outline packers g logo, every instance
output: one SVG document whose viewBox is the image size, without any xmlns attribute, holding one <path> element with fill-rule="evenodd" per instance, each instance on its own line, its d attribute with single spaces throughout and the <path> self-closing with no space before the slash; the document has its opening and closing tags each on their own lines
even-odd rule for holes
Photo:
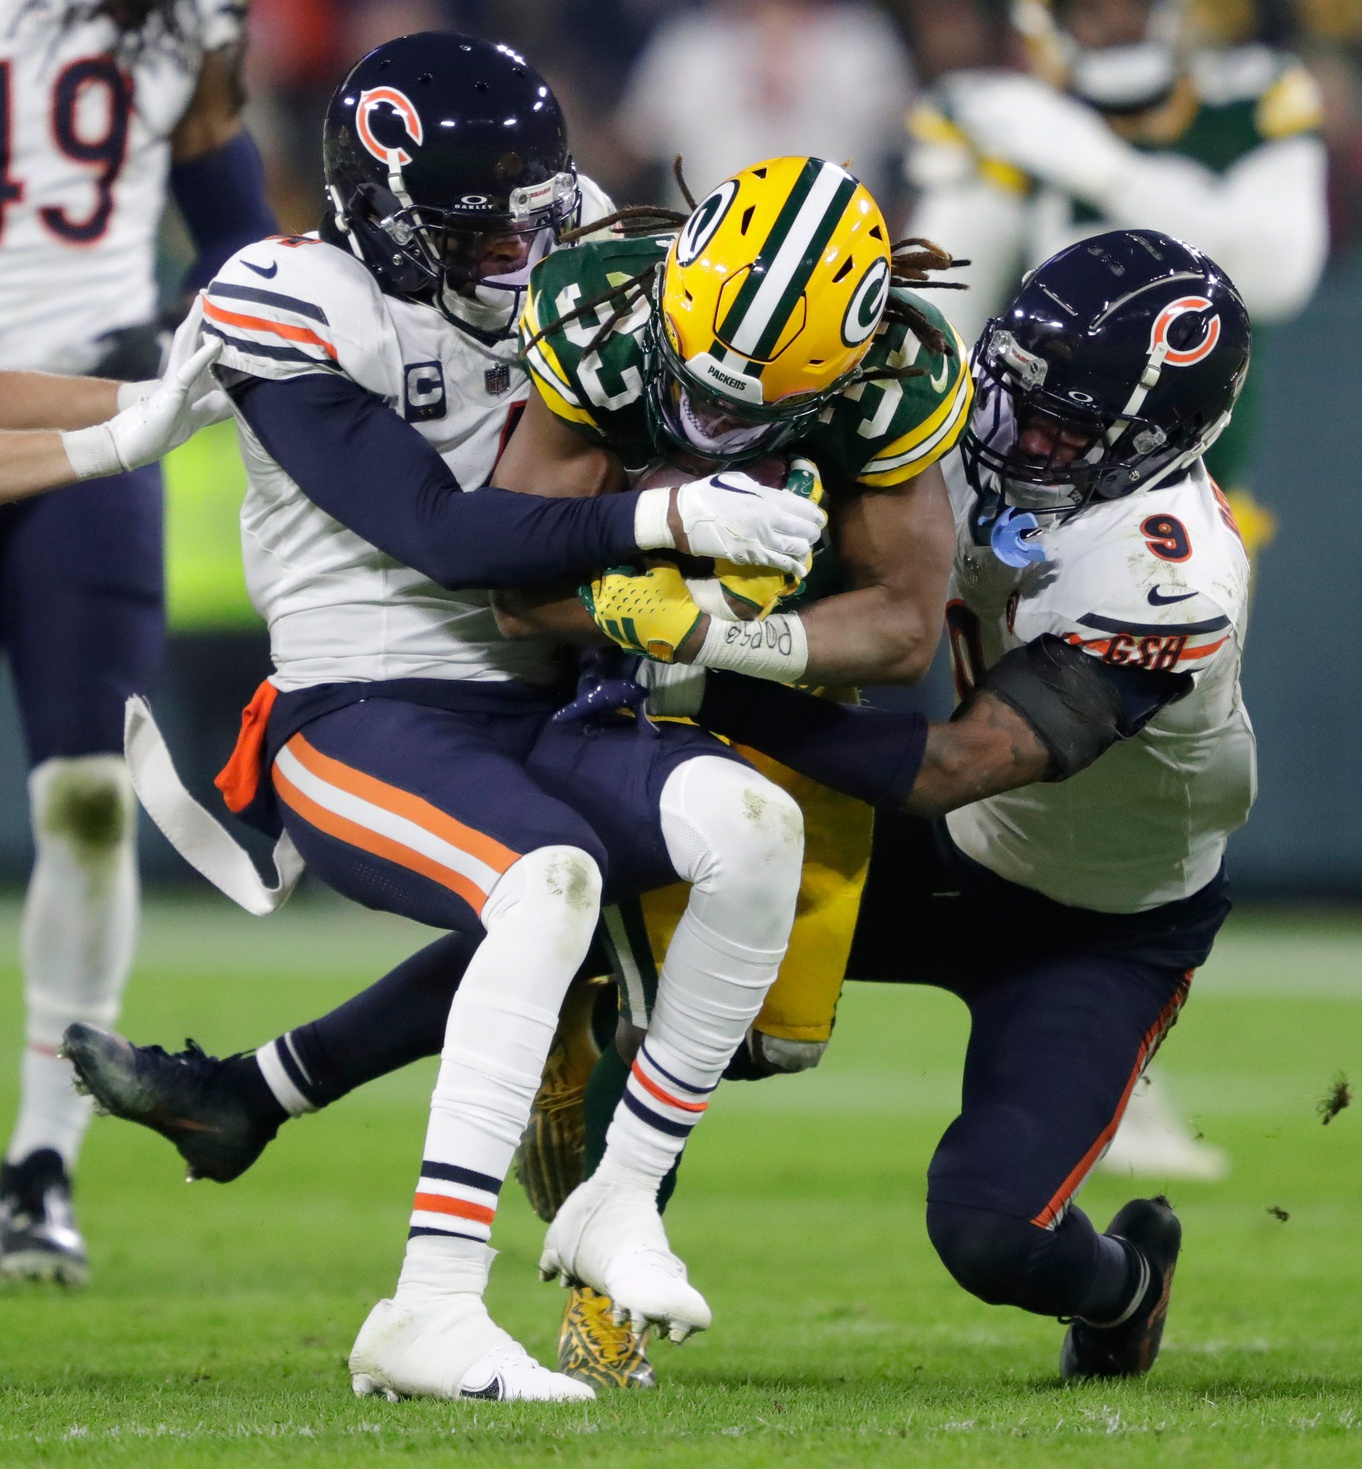
<svg viewBox="0 0 1362 1469">
<path fill-rule="evenodd" d="M 1199 296 L 1187 296 L 1173 301 L 1163 308 L 1152 327 L 1150 343 L 1151 354 L 1161 346 L 1167 348 L 1162 361 L 1169 366 L 1188 366 L 1204 360 L 1213 351 L 1219 340 L 1221 325 L 1218 311 L 1203 323 L 1203 335 L 1199 341 L 1187 348 L 1175 349 L 1169 345 L 1168 334 L 1174 322 L 1181 316 L 1189 312 L 1210 310 L 1213 304 L 1209 299 Z"/>
<path fill-rule="evenodd" d="M 698 205 L 679 233 L 676 245 L 676 261 L 681 266 L 688 266 L 701 255 L 722 222 L 738 190 L 738 179 L 729 179 L 719 186 Z"/>
<path fill-rule="evenodd" d="M 863 275 L 846 310 L 841 330 L 843 342 L 849 347 L 859 346 L 874 334 L 880 323 L 888 293 L 890 274 L 890 263 L 883 257 L 878 257 Z"/>
<path fill-rule="evenodd" d="M 413 156 L 402 146 L 387 146 L 377 137 L 373 129 L 374 113 L 377 108 L 392 109 L 413 145 L 421 145 L 424 139 L 423 124 L 417 109 L 405 93 L 393 87 L 381 86 L 361 92 L 355 115 L 356 132 L 365 149 L 392 172 L 413 163 Z"/>
</svg>

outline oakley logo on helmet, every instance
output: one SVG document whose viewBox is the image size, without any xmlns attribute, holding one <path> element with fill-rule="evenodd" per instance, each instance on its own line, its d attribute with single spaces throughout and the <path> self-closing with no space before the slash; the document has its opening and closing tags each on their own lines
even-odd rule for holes
<svg viewBox="0 0 1362 1469">
<path fill-rule="evenodd" d="M 842 339 L 848 347 L 858 346 L 872 336 L 879 326 L 888 294 L 890 271 L 889 261 L 883 257 L 877 257 L 865 272 L 852 297 L 842 322 Z"/>
<path fill-rule="evenodd" d="M 365 150 L 388 167 L 391 172 L 411 164 L 414 157 L 401 146 L 388 146 L 377 137 L 373 128 L 375 110 L 384 106 L 396 113 L 408 137 L 415 146 L 424 142 L 424 130 L 421 118 L 415 106 L 405 93 L 393 87 L 382 86 L 362 91 L 355 113 L 356 132 Z"/>
<path fill-rule="evenodd" d="M 1161 311 L 1152 328 L 1150 344 L 1151 354 L 1162 346 L 1166 349 L 1162 359 L 1166 365 L 1178 367 L 1192 365 L 1205 359 L 1214 349 L 1220 337 L 1221 323 L 1218 311 L 1202 323 L 1203 333 L 1200 341 L 1189 347 L 1178 349 L 1172 347 L 1169 341 L 1169 333 L 1174 322 L 1185 313 L 1212 309 L 1212 301 L 1202 296 L 1186 296 L 1173 301 Z"/>
<path fill-rule="evenodd" d="M 676 247 L 676 260 L 682 266 L 688 266 L 701 255 L 720 225 L 738 191 L 738 179 L 729 179 L 701 201 L 683 227 L 678 237 Z"/>
</svg>

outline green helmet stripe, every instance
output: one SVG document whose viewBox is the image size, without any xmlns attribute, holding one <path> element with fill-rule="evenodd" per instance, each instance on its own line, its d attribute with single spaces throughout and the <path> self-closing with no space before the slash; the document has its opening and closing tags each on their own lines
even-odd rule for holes
<svg viewBox="0 0 1362 1469">
<path fill-rule="evenodd" d="M 769 357 L 805 289 L 816 265 L 849 205 L 858 183 L 838 166 L 810 158 L 780 212 L 736 298 L 717 330 L 721 344 L 750 359 Z"/>
</svg>

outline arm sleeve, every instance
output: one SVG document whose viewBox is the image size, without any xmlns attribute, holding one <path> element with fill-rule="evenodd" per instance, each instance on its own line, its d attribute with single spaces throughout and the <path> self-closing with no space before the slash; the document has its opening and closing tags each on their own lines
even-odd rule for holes
<svg viewBox="0 0 1362 1469">
<path fill-rule="evenodd" d="M 897 809 L 907 800 L 923 760 L 928 730 L 927 720 L 920 714 L 901 714 L 864 706 L 842 704 L 791 688 L 730 673 L 709 671 L 698 720 L 704 727 L 772 757 L 817 782 L 875 806 Z"/>
<path fill-rule="evenodd" d="M 220 268 L 239 248 L 278 232 L 278 224 L 265 198 L 263 162 L 253 138 L 244 129 L 219 148 L 189 161 L 172 165 L 170 176 L 171 192 L 198 253 L 183 283 L 185 290 L 197 290 L 209 282 Z"/>
<path fill-rule="evenodd" d="M 465 493 L 435 450 L 380 400 L 346 377 L 321 372 L 278 381 L 237 376 L 229 388 L 240 413 L 263 447 L 317 506 L 380 550 L 449 589 L 494 589 L 580 578 L 638 553 L 633 531 L 636 494 L 628 493 L 587 500 L 549 499 L 492 488 Z"/>
</svg>

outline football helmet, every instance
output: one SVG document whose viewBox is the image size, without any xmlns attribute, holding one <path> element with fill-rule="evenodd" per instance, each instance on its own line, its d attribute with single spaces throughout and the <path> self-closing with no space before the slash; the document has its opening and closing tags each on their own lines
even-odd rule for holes
<svg viewBox="0 0 1362 1469">
<path fill-rule="evenodd" d="M 329 103 L 324 126 L 324 172 L 332 213 L 323 226 L 324 238 L 350 248 L 389 293 L 430 301 L 457 327 L 488 343 L 513 331 L 530 271 L 579 215 L 580 193 L 560 107 L 543 78 L 511 48 L 452 33 L 427 32 L 398 38 L 374 49 L 351 70 Z"/>
<path fill-rule="evenodd" d="M 967 477 L 980 496 L 1032 513 L 1073 513 L 1095 500 L 1117 499 L 1175 477 L 1207 450 L 1228 423 L 1249 367 L 1251 340 L 1249 317 L 1239 293 L 1224 272 L 1200 251 L 1155 230 L 1117 230 L 1073 244 L 1035 269 L 1007 310 L 987 323 L 975 349 L 972 367 L 976 382 L 975 405 L 960 447 Z"/>
<path fill-rule="evenodd" d="M 699 459 L 735 464 L 761 457 L 795 436 L 853 381 L 883 317 L 892 279 L 891 240 L 879 208 L 862 183 L 836 164 L 808 156 L 763 161 L 724 181 L 699 203 L 672 242 L 659 278 L 656 305 L 648 326 L 648 407 L 653 433 Z"/>
<path fill-rule="evenodd" d="M 1102 112 L 1115 117 L 1144 112 L 1167 101 L 1184 69 L 1185 0 L 1141 0 L 1146 13 L 1141 35 L 1127 37 L 1104 44 L 1082 44 L 1069 25 L 1075 0 L 1013 0 L 1012 16 L 1031 53 L 1034 68 L 1043 79 L 1078 96 Z"/>
</svg>

